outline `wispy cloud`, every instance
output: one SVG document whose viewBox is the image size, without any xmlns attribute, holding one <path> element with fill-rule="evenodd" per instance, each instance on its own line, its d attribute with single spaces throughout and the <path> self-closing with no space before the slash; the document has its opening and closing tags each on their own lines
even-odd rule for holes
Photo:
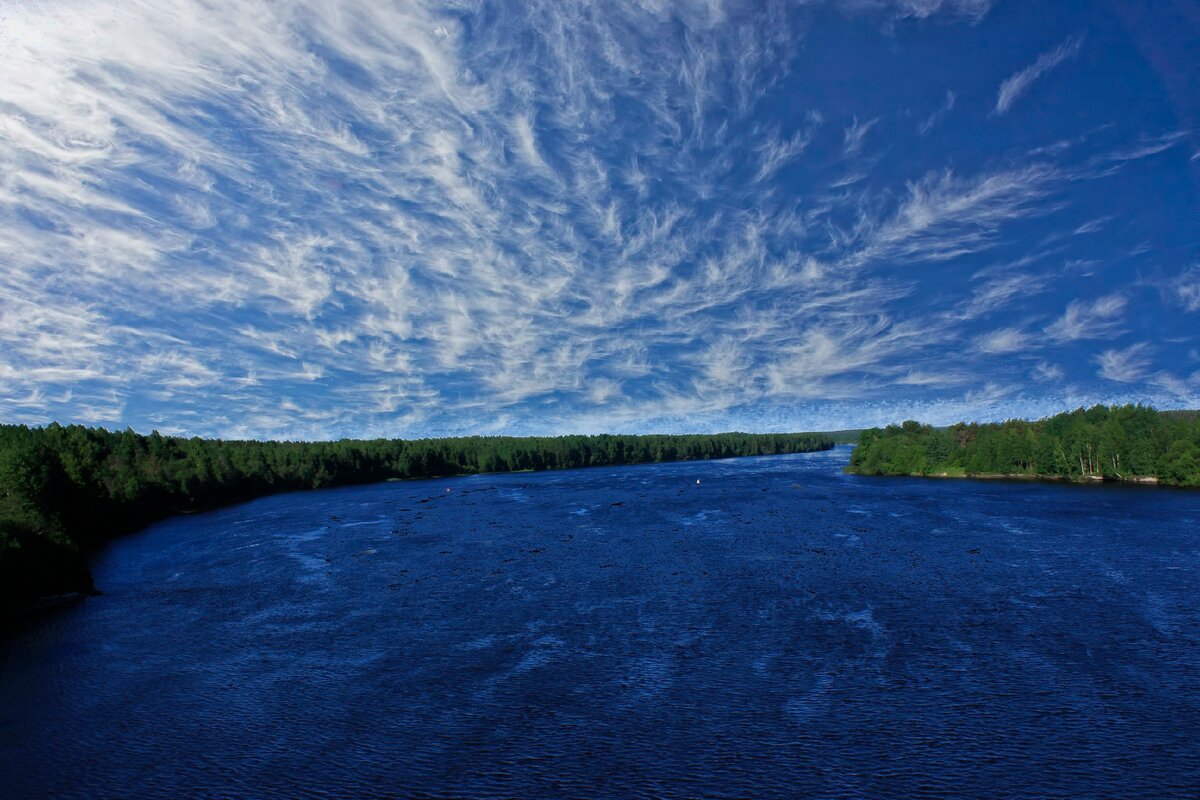
<svg viewBox="0 0 1200 800">
<path fill-rule="evenodd" d="M 905 98 L 883 94 L 818 109 L 806 82 L 839 78 L 798 71 L 805 36 L 814 24 L 840 24 L 844 14 L 814 14 L 814 6 L 863 15 L 895 37 L 938 16 L 955 36 L 986 17 L 987 0 L 833 0 L 811 3 L 674 1 L 599 6 L 585 2 L 398 3 L 375 0 L 206 3 L 199 0 L 133 0 L 125 4 L 25 4 L 5 9 L 0 64 L 0 418 L 38 423 L 53 417 L 186 433 L 298 437 L 667 426 L 802 424 L 788 409 L 810 408 L 830 419 L 852 404 L 868 417 L 884 404 L 925 397 L 947 413 L 964 408 L 964 388 L 993 380 L 992 406 L 1016 401 L 1030 364 L 993 356 L 1030 349 L 1061 362 L 1053 347 L 1117 332 L 1128 291 L 1105 285 L 1109 299 L 1073 302 L 1037 343 L 1049 299 L 1072 291 L 1048 265 L 1032 266 L 1047 248 L 1027 245 L 1026 229 L 1059 210 L 1084 157 L 1068 147 L 1029 156 L 1027 143 L 969 159 L 922 138 L 956 106 L 953 91 L 919 127 L 891 123 L 944 89 L 942 74 Z M 1112 136 L 1096 153 L 1133 155 L 1165 142 Z M 1200 303 L 1183 283 L 1172 300 L 1191 311 Z"/>
<path fill-rule="evenodd" d="M 1132 146 L 1121 148 L 1109 153 L 1105 157 L 1108 161 L 1120 162 L 1135 161 L 1157 155 L 1173 148 L 1178 145 L 1186 142 L 1189 137 L 1188 131 L 1174 131 L 1156 137 L 1145 139 Z"/>
<path fill-rule="evenodd" d="M 795 160 L 804 153 L 824 120 L 819 112 L 813 110 L 808 112 L 804 126 L 789 137 L 768 136 L 758 149 L 760 156 L 760 165 L 755 180 L 760 182 L 772 177 L 782 168 Z"/>
<path fill-rule="evenodd" d="M 845 155 L 850 156 L 860 153 L 863 147 L 865 137 L 878 121 L 878 117 L 860 123 L 856 116 L 850 126 L 845 129 L 844 134 L 843 151 Z"/>
<path fill-rule="evenodd" d="M 969 300 L 961 304 L 957 312 L 965 319 L 972 319 L 1001 311 L 1017 300 L 1032 297 L 1046 290 L 1050 282 L 1049 278 L 1043 275 L 1035 275 L 1022 272 L 1012 272 L 998 275 L 982 282 L 975 287 Z"/>
<path fill-rule="evenodd" d="M 1113 219 L 1110 215 L 1090 220 L 1076 227 L 1073 233 L 1077 236 L 1094 234 L 1102 230 L 1106 224 Z"/>
<path fill-rule="evenodd" d="M 957 96 L 954 91 L 947 90 L 945 98 L 941 106 L 920 122 L 917 128 L 918 133 L 923 136 L 928 134 L 943 121 L 948 114 L 954 109 L 957 100 Z"/>
<path fill-rule="evenodd" d="M 1170 288 L 1176 300 L 1186 312 L 1193 313 L 1200 312 L 1200 266 L 1193 266 L 1187 269 L 1171 282 Z"/>
<path fill-rule="evenodd" d="M 991 354 L 1005 354 L 1024 351 L 1030 347 L 1031 341 L 1027 332 L 1017 328 L 1006 328 L 983 335 L 977 340 L 975 346 L 980 352 Z"/>
<path fill-rule="evenodd" d="M 1062 380 L 1064 376 L 1064 372 L 1060 366 L 1043 361 L 1039 361 L 1034 367 L 1033 376 L 1035 380 L 1041 381 L 1058 382 Z"/>
<path fill-rule="evenodd" d="M 887 9 L 897 17 L 902 18 L 925 19 L 940 13 L 951 13 L 978 23 L 988 12 L 996 0 L 842 0 L 841 4 L 851 10 L 872 9 Z"/>
<path fill-rule="evenodd" d="M 847 257 L 847 263 L 859 264 L 878 259 L 934 261 L 948 260 L 986 248 L 1005 223 L 1029 214 L 1059 176 L 1051 167 L 1032 165 L 1019 169 L 1000 171 L 971 178 L 961 177 L 949 171 L 928 174 L 921 179 L 908 184 L 906 196 L 891 215 L 882 219 L 862 218 L 853 234 L 857 245 Z"/>
<path fill-rule="evenodd" d="M 1052 339 L 1059 342 L 1067 342 L 1088 339 L 1100 339 L 1112 337 L 1120 331 L 1122 316 L 1127 304 L 1126 298 L 1119 294 L 1111 294 L 1091 301 L 1077 300 L 1070 302 L 1062 316 L 1045 328 L 1045 333 Z"/>
<path fill-rule="evenodd" d="M 997 115 L 1006 114 L 1010 109 L 1030 88 L 1043 75 L 1079 53 L 1083 45 L 1084 39 L 1083 35 L 1076 35 L 1069 38 L 1054 49 L 1043 54 L 1032 64 L 1009 77 L 1000 85 L 993 113 Z"/>
<path fill-rule="evenodd" d="M 1150 346 L 1144 343 L 1139 343 L 1120 350 L 1111 349 L 1103 351 L 1095 359 L 1100 367 L 1098 375 L 1107 380 L 1124 383 L 1135 383 L 1146 377 L 1151 362 L 1149 356 Z"/>
</svg>

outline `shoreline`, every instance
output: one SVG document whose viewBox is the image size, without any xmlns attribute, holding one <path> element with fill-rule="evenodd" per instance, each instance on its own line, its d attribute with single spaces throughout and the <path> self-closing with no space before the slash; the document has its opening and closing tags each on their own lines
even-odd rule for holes
<svg viewBox="0 0 1200 800">
<path fill-rule="evenodd" d="M 943 480 L 967 480 L 1059 483 L 1078 486 L 1137 486 L 1188 490 L 1197 488 L 1166 483 L 1156 476 L 1140 476 L 1118 479 L 1095 475 L 1079 477 L 1067 477 L 1055 475 L 1012 473 L 974 473 L 952 474 L 947 472 L 933 473 L 872 473 L 857 471 L 847 468 L 845 474 L 871 478 L 921 478 Z"/>
<path fill-rule="evenodd" d="M 350 481 L 317 487 L 290 487 L 232 498 L 228 501 L 174 509 L 162 515 L 157 515 L 127 529 L 117 528 L 101 539 L 80 547 L 66 556 L 73 579 L 62 578 L 46 585 L 39 593 L 16 593 L 0 598 L 0 631 L 19 620 L 52 612 L 59 607 L 104 593 L 95 586 L 90 567 L 92 558 L 99 550 L 120 538 L 136 534 L 158 523 L 177 516 L 202 514 L 273 496 L 388 483 L 420 482 L 488 475 L 500 475 L 642 466 L 709 462 L 729 459 L 756 458 L 829 452 L 838 446 L 829 440 L 810 448 L 784 452 L 690 458 L 673 458 L 658 460 L 602 463 L 538 469 L 457 472 L 438 475 L 416 475 L 404 477 L 389 477 L 379 480 Z"/>
</svg>

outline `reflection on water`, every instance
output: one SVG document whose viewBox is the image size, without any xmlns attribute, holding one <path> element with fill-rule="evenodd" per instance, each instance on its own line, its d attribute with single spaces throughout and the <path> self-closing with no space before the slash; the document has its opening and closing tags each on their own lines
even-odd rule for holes
<svg viewBox="0 0 1200 800">
<path fill-rule="evenodd" d="M 833 453 L 378 485 L 274 497 L 204 515 L 178 518 L 116 543 L 95 565 L 105 595 L 28 626 L 0 646 L 0 793 L 7 797 L 417 796 L 422 797 L 1194 797 L 1200 774 L 1200 494 L 1144 489 L 855 478 L 839 474 L 848 450 Z"/>
</svg>

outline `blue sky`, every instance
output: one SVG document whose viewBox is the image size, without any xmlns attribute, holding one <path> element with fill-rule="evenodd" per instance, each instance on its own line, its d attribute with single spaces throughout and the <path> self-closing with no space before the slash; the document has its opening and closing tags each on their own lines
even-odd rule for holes
<svg viewBox="0 0 1200 800">
<path fill-rule="evenodd" d="M 0 5 L 0 420 L 74 422 L 185 434 L 289 438 L 519 433 L 838 429 L 916 418 L 934 422 L 1044 415 L 1086 403 L 1140 401 L 1163 407 L 1200 407 L 1200 4 L 1196 0 L 1064 2 L 989 0 L 486 2 L 137 0 L 118 4 L 64 0 Z"/>
</svg>

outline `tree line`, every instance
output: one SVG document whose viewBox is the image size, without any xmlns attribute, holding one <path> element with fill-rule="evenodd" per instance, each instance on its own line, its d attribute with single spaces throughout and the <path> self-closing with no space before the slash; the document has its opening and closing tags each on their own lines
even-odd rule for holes
<svg viewBox="0 0 1200 800">
<path fill-rule="evenodd" d="M 17 607 L 49 594 L 90 589 L 92 582 L 85 563 L 88 552 L 113 536 L 180 512 L 207 509 L 278 492 L 383 481 L 493 472 L 540 470 L 802 452 L 829 449 L 834 443 L 824 434 L 609 435 L 544 437 L 476 437 L 407 440 L 389 439 L 316 442 L 230 441 L 139 434 L 55 423 L 41 428 L 0 424 L 0 607 Z"/>
<path fill-rule="evenodd" d="M 1160 411 L 1142 405 L 1106 406 L 1098 405 L 1034 421 L 1012 420 L 1001 423 L 959 423 L 946 428 L 936 428 L 913 421 L 863 431 L 847 471 L 867 475 L 1010 475 L 1075 480 L 1152 481 L 1175 486 L 1200 486 L 1200 412 Z"/>
</svg>

